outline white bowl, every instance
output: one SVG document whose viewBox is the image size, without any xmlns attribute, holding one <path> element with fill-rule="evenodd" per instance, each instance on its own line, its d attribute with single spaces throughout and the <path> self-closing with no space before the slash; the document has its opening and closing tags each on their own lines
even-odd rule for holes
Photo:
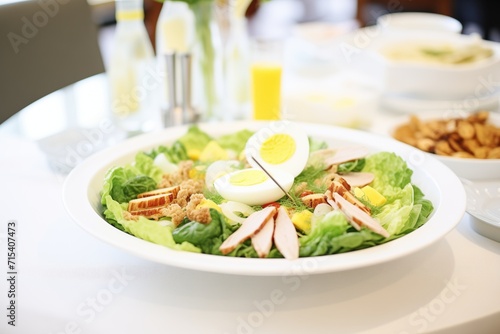
<svg viewBox="0 0 500 334">
<path fill-rule="evenodd" d="M 413 155 L 414 159 L 424 159 L 428 156 L 433 156 L 447 166 L 460 178 L 474 181 L 485 180 L 500 180 L 500 159 L 483 159 L 463 158 L 444 156 L 421 151 L 415 147 L 415 152 L 420 152 Z M 374 132 L 388 135 L 392 137 L 393 132 L 398 126 L 408 122 L 409 118 L 408 116 L 394 118 L 389 122 L 384 122 L 384 124 L 378 124 Z M 458 115 L 453 115 L 448 112 L 428 112 L 418 115 L 419 119 L 426 120 L 455 117 Z M 496 127 L 500 127 L 500 114 L 491 111 L 488 122 L 495 125 Z"/>
<path fill-rule="evenodd" d="M 378 105 L 378 92 L 373 87 L 358 85 L 360 84 L 351 85 L 347 82 L 343 82 L 343 85 L 313 84 L 301 86 L 283 96 L 283 102 L 286 113 L 285 117 L 293 121 L 334 125 L 359 129 L 363 129 L 367 128 L 371 125 L 371 121 Z"/>
<path fill-rule="evenodd" d="M 443 33 L 423 33 L 419 32 L 405 33 L 386 33 L 374 41 L 373 46 L 367 53 L 368 68 L 373 79 L 381 83 L 381 88 L 387 98 L 394 97 L 427 100 L 454 100 L 479 99 L 499 93 L 500 69 L 500 44 L 488 41 L 478 40 L 477 36 Z M 406 43 L 429 46 L 448 45 L 459 48 L 475 43 L 492 49 L 493 53 L 490 57 L 469 63 L 459 64 L 441 64 L 413 61 L 393 60 L 383 54 L 390 48 L 404 45 Z"/>
<path fill-rule="evenodd" d="M 490 180 L 470 182 L 472 181 L 463 180 L 464 187 L 466 192 L 467 200 L 467 211 L 471 216 L 471 226 L 476 232 L 495 241 L 500 242 L 500 180 L 494 181 Z"/>
<path fill-rule="evenodd" d="M 435 159 L 430 158 L 417 164 L 410 165 L 413 171 L 412 182 L 417 185 L 434 205 L 434 210 L 428 221 L 419 228 L 402 237 L 380 245 L 356 251 L 333 255 L 297 259 L 297 260 L 276 259 L 237 258 L 177 251 L 134 237 L 115 228 L 104 220 L 101 213 L 100 195 L 106 170 L 114 166 L 123 165 L 132 161 L 137 152 L 147 150 L 162 144 L 171 143 L 185 133 L 187 127 L 177 127 L 136 137 L 99 152 L 86 160 L 75 168 L 66 179 L 63 189 L 64 204 L 71 217 L 84 229 L 96 237 L 108 243 L 145 259 L 172 266 L 197 270 L 232 274 L 266 276 L 306 275 L 348 270 L 374 265 L 406 256 L 429 246 L 442 238 L 459 223 L 465 211 L 465 192 L 458 178 L 444 165 Z M 299 124 L 307 133 L 315 138 L 325 140 L 332 146 L 363 145 L 373 152 L 382 150 L 394 152 L 408 161 L 411 148 L 390 138 L 344 128 L 312 124 Z M 287 125 L 279 122 L 253 122 L 219 123 L 199 124 L 203 130 L 214 136 L 230 133 L 243 129 L 257 130 L 267 126 L 271 128 Z"/>
<path fill-rule="evenodd" d="M 462 30 L 462 24 L 457 20 L 451 17 L 439 14 L 418 12 L 405 12 L 401 13 L 392 13 L 383 15 L 377 18 L 377 26 L 385 30 L 400 31 L 405 31 L 416 30 L 432 32 L 441 32 L 460 33 Z"/>
<path fill-rule="evenodd" d="M 295 25 L 293 29 L 293 35 L 300 39 L 316 45 L 323 45 L 328 44 L 335 40 L 338 37 L 359 28 L 359 23 L 354 20 L 335 23 L 327 22 L 306 22 Z"/>
</svg>

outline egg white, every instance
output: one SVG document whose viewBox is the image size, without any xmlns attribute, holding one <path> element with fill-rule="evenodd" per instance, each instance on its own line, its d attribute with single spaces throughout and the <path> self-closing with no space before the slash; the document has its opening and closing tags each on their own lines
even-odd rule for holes
<svg viewBox="0 0 500 334">
<path fill-rule="evenodd" d="M 235 185 L 230 183 L 230 180 L 233 175 L 250 170 L 262 170 L 257 168 L 250 168 L 232 172 L 215 180 L 214 185 L 217 192 L 226 200 L 240 202 L 249 205 L 261 205 L 279 200 L 286 194 L 268 177 L 263 182 L 253 185 Z M 292 186 L 294 178 L 289 173 L 283 172 L 272 174 L 273 178 L 288 192 Z"/>
<path fill-rule="evenodd" d="M 210 191 L 214 191 L 214 181 L 218 178 L 222 176 L 237 170 L 241 169 L 241 163 L 236 160 L 219 160 L 210 164 L 207 168 L 205 175 L 205 182 L 206 186 Z"/>
<path fill-rule="evenodd" d="M 283 171 L 288 173 L 295 177 L 301 173 L 306 166 L 309 156 L 309 142 L 307 134 L 297 125 L 295 123 L 287 122 L 282 122 L 282 126 L 268 127 L 262 129 L 256 132 L 247 142 L 245 149 L 245 153 L 247 160 L 252 167 L 259 168 L 258 164 L 252 159 L 250 157 L 257 159 L 260 164 L 268 171 L 274 171 L 275 174 Z M 295 150 L 291 156 L 286 160 L 276 164 L 265 160 L 261 154 L 262 145 L 271 137 L 278 134 L 282 134 L 290 136 L 295 144 Z"/>
</svg>

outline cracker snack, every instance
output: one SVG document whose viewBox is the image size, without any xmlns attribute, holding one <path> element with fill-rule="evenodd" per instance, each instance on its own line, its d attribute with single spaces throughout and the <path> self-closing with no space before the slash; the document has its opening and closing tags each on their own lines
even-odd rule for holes
<svg viewBox="0 0 500 334">
<path fill-rule="evenodd" d="M 422 120 L 413 114 L 408 122 L 397 127 L 392 135 L 396 139 L 416 147 L 424 151 L 440 155 L 464 158 L 491 159 L 500 159 L 500 128 L 488 122 L 489 115 L 489 111 L 480 111 L 465 117 L 443 119 Z"/>
</svg>

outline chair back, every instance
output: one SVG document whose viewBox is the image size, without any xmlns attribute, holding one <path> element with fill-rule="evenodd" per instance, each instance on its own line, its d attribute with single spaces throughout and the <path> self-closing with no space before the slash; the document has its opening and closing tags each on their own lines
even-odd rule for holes
<svg viewBox="0 0 500 334">
<path fill-rule="evenodd" d="M 104 72 L 104 66 L 99 46 L 97 28 L 92 19 L 90 7 L 86 0 L 70 0 L 38 1 L 32 0 L 0 5 L 0 123 L 38 99 L 52 92 L 93 75 Z"/>
</svg>

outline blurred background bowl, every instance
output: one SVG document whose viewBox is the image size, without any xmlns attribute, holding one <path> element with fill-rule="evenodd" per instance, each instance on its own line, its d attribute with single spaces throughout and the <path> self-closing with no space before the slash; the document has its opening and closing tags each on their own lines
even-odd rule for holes
<svg viewBox="0 0 500 334">
<path fill-rule="evenodd" d="M 366 129 L 370 127 L 378 105 L 379 93 L 377 89 L 369 84 L 348 78 L 341 78 L 340 73 L 338 78 L 303 78 L 300 85 L 296 85 L 287 90 L 283 97 L 284 117 L 291 120 L 296 121 L 340 126 L 359 129 Z"/>
<path fill-rule="evenodd" d="M 383 94 L 383 99 L 398 99 L 402 98 L 429 101 L 462 101 L 466 99 L 484 99 L 490 96 L 497 96 L 500 92 L 500 64 L 500 44 L 482 40 L 477 36 L 443 33 L 402 32 L 384 34 L 384 38 L 378 39 L 376 45 L 367 52 L 368 74 L 375 80 L 380 83 Z M 475 50 L 487 48 L 493 53 L 489 57 L 468 62 L 455 64 L 396 59 L 387 56 L 388 50 L 394 50 L 399 47 L 406 48 L 413 45 L 426 47 L 426 53 L 445 47 L 469 54 L 474 54 Z"/>
<path fill-rule="evenodd" d="M 457 19 L 447 16 L 433 13 L 415 12 L 405 12 L 401 13 L 392 13 L 379 16 L 376 21 L 377 26 L 384 30 L 397 31 L 401 31 L 405 32 L 410 31 L 441 32 L 460 33 L 463 28 L 462 24 Z"/>
<path fill-rule="evenodd" d="M 431 155 L 449 167 L 458 177 L 474 181 L 483 180 L 500 180 L 500 159 L 490 159 L 462 158 L 447 156 L 424 152 L 415 147 L 416 152 L 422 152 L 424 155 L 415 155 L 415 160 L 424 159 L 426 155 Z M 410 116 L 407 115 L 393 118 L 389 121 L 385 120 L 380 120 L 372 125 L 372 131 L 376 133 L 393 137 L 396 129 L 400 126 L 409 122 Z M 420 120 L 424 121 L 437 120 L 441 120 L 453 118 L 462 118 L 470 113 L 461 113 L 459 114 L 452 112 L 433 111 L 435 112 L 427 112 L 417 115 Z M 500 129 L 500 113 L 496 112 L 489 112 L 489 117 L 487 123 L 494 125 Z"/>
</svg>

